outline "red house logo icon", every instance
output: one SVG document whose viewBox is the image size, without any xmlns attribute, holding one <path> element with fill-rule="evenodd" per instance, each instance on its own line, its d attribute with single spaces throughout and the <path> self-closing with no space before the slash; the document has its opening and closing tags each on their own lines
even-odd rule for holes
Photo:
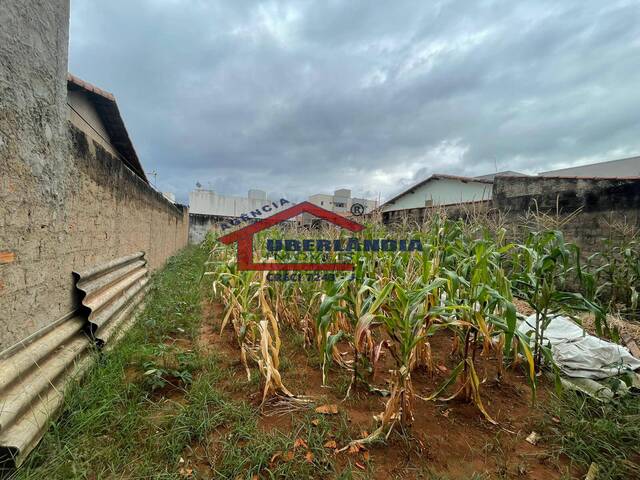
<svg viewBox="0 0 640 480">
<path fill-rule="evenodd" d="M 238 270 L 274 271 L 348 271 L 353 270 L 353 265 L 346 263 L 331 263 L 327 264 L 305 263 L 253 263 L 253 236 L 257 233 L 303 213 L 308 213 L 348 230 L 355 232 L 363 230 L 364 226 L 306 201 L 281 211 L 268 218 L 264 219 L 231 233 L 218 238 L 218 240 L 227 245 L 237 242 L 238 260 Z"/>
</svg>

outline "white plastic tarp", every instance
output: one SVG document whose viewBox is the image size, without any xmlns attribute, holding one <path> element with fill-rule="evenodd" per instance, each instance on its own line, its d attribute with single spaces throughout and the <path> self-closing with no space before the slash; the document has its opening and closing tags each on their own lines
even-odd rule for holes
<svg viewBox="0 0 640 480">
<path fill-rule="evenodd" d="M 569 377 L 578 377 L 594 379 L 602 379 L 614 376 L 640 368 L 640 360 L 633 357 L 626 347 L 600 339 L 587 333 L 584 329 L 573 321 L 563 316 L 556 316 L 551 320 L 544 333 L 544 345 L 550 345 L 553 357 L 560 370 Z M 532 339 L 535 328 L 535 314 L 528 316 L 519 326 L 518 330 Z"/>
</svg>

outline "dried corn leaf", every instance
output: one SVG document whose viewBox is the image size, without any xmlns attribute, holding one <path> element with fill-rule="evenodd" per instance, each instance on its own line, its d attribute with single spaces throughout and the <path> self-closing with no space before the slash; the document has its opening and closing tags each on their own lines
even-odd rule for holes
<svg viewBox="0 0 640 480">
<path fill-rule="evenodd" d="M 335 404 L 328 404 L 324 405 L 321 405 L 314 410 L 318 413 L 326 415 L 333 415 L 338 413 L 338 406 Z"/>
</svg>

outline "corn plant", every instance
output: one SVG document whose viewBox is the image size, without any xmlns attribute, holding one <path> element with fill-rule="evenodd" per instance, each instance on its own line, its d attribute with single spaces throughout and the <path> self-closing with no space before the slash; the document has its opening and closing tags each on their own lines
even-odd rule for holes
<svg viewBox="0 0 640 480">
<path fill-rule="evenodd" d="M 633 318 L 637 317 L 639 296 L 638 287 L 640 280 L 640 242 L 634 239 L 618 245 L 611 239 L 603 243 L 604 247 L 601 253 L 604 263 L 602 270 L 594 271 L 599 281 L 608 283 L 611 308 L 618 308 L 622 314 Z"/>
<path fill-rule="evenodd" d="M 585 263 L 583 263 L 580 250 L 576 247 L 575 264 L 577 281 L 580 287 L 580 290 L 586 300 L 599 307 L 595 315 L 595 323 L 596 333 L 601 336 L 605 336 L 616 339 L 617 333 L 610 330 L 607 320 L 607 314 L 612 308 L 612 299 L 607 297 L 611 292 L 611 282 L 605 280 L 606 273 L 610 266 L 608 263 L 604 263 L 602 254 L 598 252 L 588 257 Z"/>
<path fill-rule="evenodd" d="M 385 339 L 376 341 L 373 336 L 373 329 L 381 324 L 376 321 L 376 316 L 392 291 L 394 284 L 389 282 L 381 288 L 369 279 L 366 279 L 358 290 L 354 299 L 350 301 L 351 307 L 348 312 L 351 321 L 355 326 L 351 341 L 352 350 L 354 354 L 352 379 L 346 395 L 348 397 L 353 387 L 357 387 L 359 382 L 366 383 L 370 391 L 372 388 L 365 380 L 362 374 L 362 370 L 367 371 L 373 380 L 383 347 L 389 343 Z"/>
<path fill-rule="evenodd" d="M 297 399 L 286 387 L 280 372 L 280 352 L 287 347 L 280 334 L 283 326 L 304 333 L 304 346 L 316 349 L 320 358 L 323 386 L 328 383 L 329 367 L 335 365 L 350 372 L 351 380 L 346 396 L 363 385 L 366 392 L 381 391 L 375 388 L 375 378 L 383 351 L 395 362 L 388 378 L 390 385 L 384 411 L 377 417 L 379 424 L 374 433 L 354 443 L 368 443 L 387 437 L 397 424 L 407 427 L 413 422 L 416 397 L 411 376 L 418 369 L 432 370 L 431 340 L 436 332 L 452 336 L 454 366 L 449 377 L 424 399 L 449 400 L 460 396 L 472 403 L 490 423 L 496 422 L 484 406 L 482 388 L 486 375 L 482 368 L 490 357 L 495 357 L 499 378 L 508 364 L 515 366 L 524 358 L 535 399 L 536 375 L 544 360 L 552 365 L 551 353 L 543 341 L 545 331 L 554 315 L 564 312 L 589 311 L 604 317 L 604 308 L 596 306 L 607 302 L 607 282 L 619 292 L 625 291 L 626 301 L 632 305 L 637 296 L 623 285 L 618 277 L 612 281 L 611 259 L 603 257 L 581 264 L 578 249 L 564 241 L 561 233 L 554 231 L 531 233 L 521 245 L 506 242 L 503 228 L 488 229 L 476 222 L 451 221 L 438 213 L 417 226 L 406 220 L 394 233 L 376 222 L 368 225 L 367 236 L 382 239 L 409 238 L 420 239 L 423 252 L 396 251 L 392 252 L 264 252 L 266 238 L 303 238 L 308 233 L 302 229 L 285 227 L 255 236 L 256 254 L 262 260 L 321 262 L 350 261 L 354 266 L 353 275 L 340 275 L 318 282 L 266 282 L 266 273 L 236 271 L 234 250 L 207 243 L 212 251 L 207 274 L 213 276 L 212 288 L 214 295 L 225 307 L 222 328 L 232 324 L 238 344 L 240 358 L 249 379 L 252 367 L 257 366 L 263 381 L 261 386 L 263 403 L 273 396 Z M 528 336 L 517 329 L 513 295 L 525 299 L 536 312 L 536 323 Z M 638 278 L 637 249 L 631 245 L 629 251 L 617 250 L 611 254 L 631 279 Z M 331 240 L 343 237 L 338 229 L 321 226 L 318 235 Z M 584 294 L 569 292 L 568 280 L 577 279 Z"/>
<path fill-rule="evenodd" d="M 264 382 L 262 403 L 271 395 L 281 394 L 290 398 L 295 397 L 283 384 L 279 368 L 279 356 L 281 345 L 278 320 L 267 298 L 270 291 L 266 282 L 266 272 L 259 273 L 251 271 L 236 271 L 235 266 L 219 261 L 217 275 L 213 283 L 213 289 L 224 301 L 227 307 L 220 328 L 221 335 L 229 321 L 232 324 L 240 350 L 240 358 L 247 376 L 247 380 L 251 381 L 250 359 L 257 365 Z"/>
<path fill-rule="evenodd" d="M 442 279 L 437 279 L 427 285 L 421 286 L 415 290 L 404 288 L 395 283 L 390 283 L 388 294 L 389 301 L 383 313 L 376 315 L 384 324 L 391 340 L 389 350 L 396 363 L 396 367 L 391 373 L 391 393 L 384 410 L 378 417 L 380 425 L 372 434 L 358 443 L 369 443 L 388 435 L 397 421 L 403 426 L 409 426 L 414 419 L 413 412 L 413 404 L 415 400 L 415 395 L 411 379 L 411 373 L 416 363 L 416 348 L 426 335 L 426 320 L 432 307 L 439 301 L 439 290 L 446 282 Z"/>
<path fill-rule="evenodd" d="M 496 423 L 485 408 L 480 393 L 481 381 L 476 368 L 476 355 L 480 346 L 484 355 L 493 350 L 498 350 L 498 368 L 502 371 L 503 352 L 509 353 L 512 341 L 522 342 L 516 334 L 516 311 L 511 299 L 511 285 L 501 266 L 501 259 L 513 246 L 508 245 L 498 248 L 485 234 L 485 238 L 474 241 L 469 247 L 474 254 L 469 255 L 459 252 L 458 271 L 444 270 L 443 275 L 447 280 L 443 302 L 436 310 L 440 315 L 437 321 L 454 332 L 460 361 L 453 370 L 451 375 L 428 399 L 436 398 L 459 377 L 459 388 L 448 400 L 462 394 L 478 408 L 489 422 Z M 522 343 L 522 348 L 530 361 L 531 357 L 528 343 Z M 535 379 L 531 367 L 530 380 L 535 388 Z"/>
<path fill-rule="evenodd" d="M 575 246 L 566 243 L 560 230 L 537 233 L 531 233 L 524 244 L 515 251 L 513 262 L 513 280 L 514 288 L 518 295 L 527 301 L 535 313 L 535 323 L 530 333 L 533 349 L 535 370 L 540 371 L 544 356 L 548 362 L 553 363 L 550 350 L 544 345 L 544 333 L 552 319 L 561 313 L 571 314 L 577 311 L 590 311 L 601 315 L 601 310 L 595 305 L 584 298 L 581 294 L 568 291 L 565 288 L 568 276 L 572 269 L 570 262 Z"/>
</svg>

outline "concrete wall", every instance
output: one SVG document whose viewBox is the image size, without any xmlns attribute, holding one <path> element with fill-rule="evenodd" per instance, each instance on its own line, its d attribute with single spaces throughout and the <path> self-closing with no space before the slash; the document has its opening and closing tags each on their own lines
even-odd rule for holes
<svg viewBox="0 0 640 480">
<path fill-rule="evenodd" d="M 562 230 L 567 240 L 578 244 L 585 256 L 601 250 L 603 242 L 619 235 L 618 231 L 640 229 L 640 179 L 553 177 L 515 177 L 497 176 L 494 182 L 492 200 L 445 206 L 409 209 L 399 211 L 383 212 L 383 221 L 389 225 L 405 222 L 422 224 L 429 215 L 443 212 L 450 218 L 489 220 L 492 225 L 500 224 L 507 228 L 514 239 L 531 230 L 556 229 Z"/>
<path fill-rule="evenodd" d="M 208 190 L 196 190 L 189 193 L 189 205 L 191 213 L 216 216 L 231 217 L 239 217 L 243 214 L 249 213 L 271 203 L 270 201 L 263 198 L 253 198 L 219 195 L 212 191 Z M 261 216 L 263 218 L 271 215 L 276 212 L 270 213 L 263 212 Z M 254 195 L 256 191 L 252 191 Z"/>
<path fill-rule="evenodd" d="M 187 241 L 188 215 L 186 209 L 177 208 L 129 170 L 122 162 L 69 123 L 67 105 L 67 58 L 69 5 L 67 0 L 44 2 L 37 0 L 3 0 L 0 4 L 0 148 L 0 352 L 72 312 L 78 307 L 71 273 L 139 250 L 146 251 L 151 268 L 156 268 Z"/>
<path fill-rule="evenodd" d="M 400 197 L 392 203 L 387 204 L 383 206 L 382 211 L 387 212 L 398 210 L 421 208 L 427 207 L 426 202 L 430 200 L 434 206 L 454 204 L 465 202 L 471 202 L 491 199 L 492 189 L 491 184 L 478 182 L 463 181 L 450 179 L 433 179 Z"/>
<path fill-rule="evenodd" d="M 495 179 L 494 188 L 493 207 L 502 214 L 507 224 L 513 226 L 524 226 L 530 229 L 555 228 L 562 230 L 567 240 L 576 243 L 586 256 L 601 250 L 603 242 L 617 235 L 617 225 L 640 229 L 640 180 L 624 179 L 541 177 L 503 177 Z M 536 213 L 544 215 L 530 215 Z"/>
<path fill-rule="evenodd" d="M 309 202 L 326 209 L 333 211 L 333 202 L 334 196 L 325 194 L 315 194 L 308 197 Z"/>
<path fill-rule="evenodd" d="M 189 214 L 189 234 L 188 238 L 190 244 L 200 244 L 205 238 L 207 233 L 216 226 L 226 221 L 223 217 L 199 214 Z"/>
<path fill-rule="evenodd" d="M 334 195 L 322 194 L 315 194 L 308 197 L 309 202 L 328 210 L 336 212 L 348 213 L 353 203 L 359 203 L 364 206 L 367 213 L 377 208 L 377 201 L 368 199 L 351 197 L 351 191 L 346 189 L 339 189 Z M 345 207 L 336 207 L 335 202 L 345 203 Z M 336 194 L 340 192 L 340 196 Z"/>
<path fill-rule="evenodd" d="M 579 209 L 585 213 L 604 213 L 612 211 L 623 211 L 636 212 L 640 207 L 640 180 L 626 179 L 619 179 L 548 177 L 497 177 L 494 184 L 493 202 L 495 207 L 504 212 L 524 212 L 530 210 L 538 210 L 542 212 L 569 214 Z"/>
<path fill-rule="evenodd" d="M 56 0 L 45 2 L 37 0 L 1 0 L 0 5 L 0 165 L 2 172 L 0 179 L 3 197 L 0 206 L 4 208 L 0 217 L 0 222 L 6 220 L 7 212 L 6 195 L 17 189 L 17 181 L 31 185 L 32 194 L 52 204 L 60 204 L 63 198 L 58 194 L 64 187 L 63 177 L 55 173 L 65 168 L 66 136 L 66 92 L 69 4 L 68 0 Z"/>
<path fill-rule="evenodd" d="M 375 200 L 373 200 L 355 197 L 350 199 L 349 204 L 349 211 L 354 203 L 358 203 L 364 206 L 365 208 L 365 213 L 369 213 L 376 209 L 379 203 Z"/>
</svg>

